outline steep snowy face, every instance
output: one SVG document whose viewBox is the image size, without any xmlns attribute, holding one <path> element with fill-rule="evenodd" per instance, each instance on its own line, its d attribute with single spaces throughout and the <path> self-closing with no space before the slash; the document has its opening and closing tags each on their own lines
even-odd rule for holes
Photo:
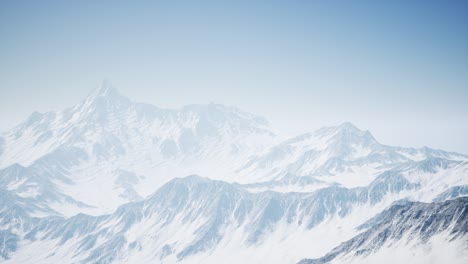
<svg viewBox="0 0 468 264">
<path fill-rule="evenodd" d="M 427 251 L 428 255 L 438 255 L 431 251 L 438 251 L 440 260 L 457 263 L 464 263 L 467 258 L 468 249 L 466 247 L 466 237 L 468 230 L 468 196 L 456 199 L 438 203 L 432 203 L 428 204 L 416 202 L 393 206 L 379 215 L 366 226 L 366 231 L 347 241 L 335 248 L 323 257 L 318 259 L 302 260 L 300 264 L 325 263 L 367 263 L 368 259 L 376 260 L 374 255 L 378 255 L 382 251 L 388 251 L 388 248 L 393 248 L 393 252 L 403 251 L 401 246 L 414 247 L 414 252 L 423 247 L 430 248 L 434 237 L 438 236 L 444 240 L 446 245 L 452 245 L 452 247 L 457 247 L 461 245 L 460 249 L 457 248 L 459 256 L 454 256 L 446 255 L 436 248 Z M 463 259 L 456 259 L 460 257 Z"/>
</svg>

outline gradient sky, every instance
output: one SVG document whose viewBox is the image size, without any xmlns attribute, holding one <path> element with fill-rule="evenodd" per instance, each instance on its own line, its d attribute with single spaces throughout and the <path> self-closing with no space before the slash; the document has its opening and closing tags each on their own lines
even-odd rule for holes
<svg viewBox="0 0 468 264">
<path fill-rule="evenodd" d="M 291 135 L 329 125 L 350 121 L 362 129 L 369 129 L 379 141 L 386 144 L 417 147 L 429 146 L 468 154 L 468 1 L 423 0 L 391 1 L 246 1 L 110 1 L 4 1 L 0 2 L 0 130 L 7 130 L 24 119 L 34 110 L 44 111 L 61 109 L 75 104 L 105 79 L 109 80 L 125 95 L 135 100 L 170 108 L 179 107 L 186 104 L 215 102 L 235 106 L 267 117 L 273 125 Z"/>
</svg>

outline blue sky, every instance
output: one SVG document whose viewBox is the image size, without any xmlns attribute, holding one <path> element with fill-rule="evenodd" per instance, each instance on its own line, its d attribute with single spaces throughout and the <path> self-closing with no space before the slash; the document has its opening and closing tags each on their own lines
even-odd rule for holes
<svg viewBox="0 0 468 264">
<path fill-rule="evenodd" d="M 77 102 L 107 78 L 124 94 L 133 99 L 171 108 L 191 103 L 221 103 L 235 106 L 267 117 L 275 127 L 292 134 L 349 121 L 364 129 L 369 129 L 380 142 L 388 144 L 419 147 L 427 146 L 468 153 L 468 6 L 468 1 L 334 1 L 29 1 L 0 1 L 0 130 L 5 130 L 20 122 L 35 110 L 44 111 L 64 108 Z"/>
</svg>

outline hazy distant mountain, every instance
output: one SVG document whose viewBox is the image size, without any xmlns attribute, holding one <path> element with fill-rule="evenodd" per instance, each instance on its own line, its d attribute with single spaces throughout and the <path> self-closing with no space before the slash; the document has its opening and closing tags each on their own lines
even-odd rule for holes
<svg viewBox="0 0 468 264">
<path fill-rule="evenodd" d="M 338 182 L 360 184 L 364 185 L 372 180 L 374 176 L 386 170 L 403 166 L 417 162 L 438 158 L 449 160 L 468 161 L 468 156 L 460 154 L 431 149 L 426 147 L 419 149 L 385 146 L 381 144 L 367 131 L 360 130 L 350 123 L 344 123 L 336 127 L 325 127 L 314 132 L 302 135 L 285 141 L 268 149 L 264 154 L 254 156 L 240 171 L 255 175 L 261 179 L 268 178 L 280 178 L 287 174 L 293 174 L 299 176 L 340 176 L 332 178 Z M 349 181 L 351 177 L 354 181 Z"/>
<path fill-rule="evenodd" d="M 107 83 L 103 85 L 78 104 L 63 111 L 51 112 L 43 114 L 35 112 L 24 122 L 11 131 L 2 134 L 1 166 L 5 167 L 14 163 L 18 163 L 24 166 L 30 165 L 35 161 L 59 148 L 74 147 L 80 148 L 92 159 L 115 159 L 141 151 L 147 152 L 156 158 L 181 160 L 191 158 L 195 156 L 212 156 L 242 153 L 244 147 L 259 144 L 257 140 L 251 140 L 255 136 L 269 138 L 276 136 L 267 128 L 267 121 L 262 118 L 239 110 L 235 108 L 216 104 L 202 105 L 191 105 L 175 110 L 161 109 L 148 104 L 136 103 L 121 95 Z"/>
</svg>

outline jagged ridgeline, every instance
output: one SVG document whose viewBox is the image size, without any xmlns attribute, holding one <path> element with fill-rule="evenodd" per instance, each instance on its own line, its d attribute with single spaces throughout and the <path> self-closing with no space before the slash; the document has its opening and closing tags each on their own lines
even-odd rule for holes
<svg viewBox="0 0 468 264">
<path fill-rule="evenodd" d="M 0 134 L 0 242 L 0 262 L 5 263 L 364 263 L 400 262 L 468 263 L 467 216 L 468 176 L 468 155 L 427 148 L 410 148 L 390 146 L 379 143 L 370 133 L 347 123 L 288 138 L 270 126 L 266 119 L 233 107 L 216 104 L 186 106 L 179 109 L 164 109 L 151 105 L 131 101 L 106 82 L 76 105 L 61 111 L 34 114 L 11 130 Z"/>
</svg>

